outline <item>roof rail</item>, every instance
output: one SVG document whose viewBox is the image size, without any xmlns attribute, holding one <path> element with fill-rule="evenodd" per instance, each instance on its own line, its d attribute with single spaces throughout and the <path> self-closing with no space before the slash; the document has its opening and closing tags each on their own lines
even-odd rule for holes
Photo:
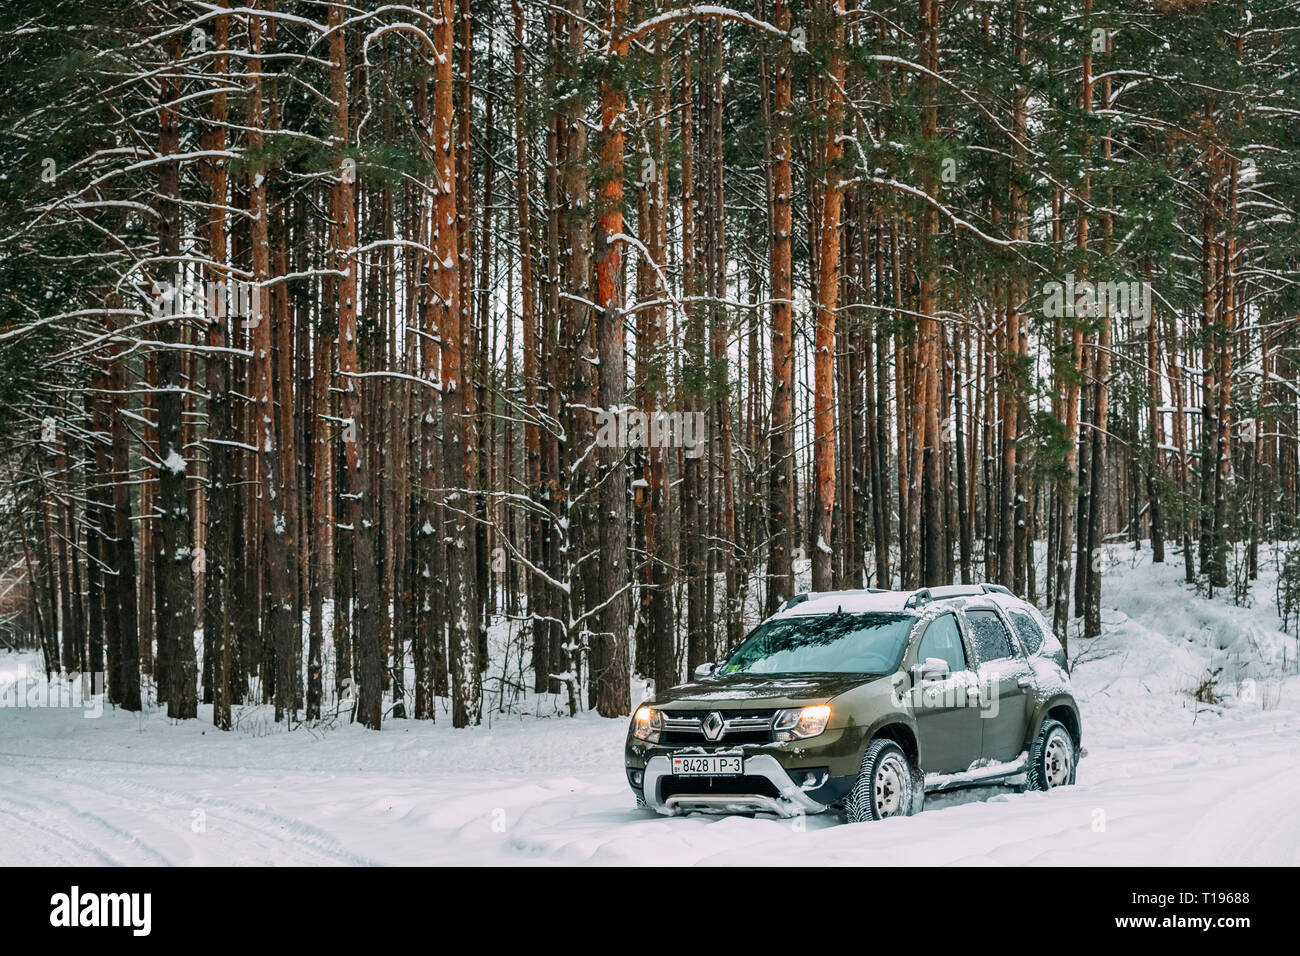
<svg viewBox="0 0 1300 956">
<path fill-rule="evenodd" d="M 982 594 L 1005 594 L 1010 597 L 1016 597 L 1014 592 L 1000 584 L 942 584 L 935 588 L 919 588 L 908 597 L 904 607 L 921 607 L 933 601 L 945 601 L 958 597 L 978 597 Z"/>
<path fill-rule="evenodd" d="M 953 598 L 984 595 L 985 591 L 981 585 L 966 585 L 956 584 L 954 585 L 944 585 L 936 586 L 930 589 L 930 596 L 932 600 L 940 600 Z"/>
<path fill-rule="evenodd" d="M 793 595 L 780 606 L 780 611 L 784 611 L 796 605 L 807 601 L 814 596 L 815 592 L 801 592 Z"/>
<path fill-rule="evenodd" d="M 883 594 L 894 593 L 887 589 L 868 587 L 869 588 L 847 589 L 817 592 L 817 591 L 800 592 L 793 595 L 780 605 L 778 613 L 789 609 L 803 602 L 834 596 Z"/>
<path fill-rule="evenodd" d="M 905 602 L 905 608 L 918 608 L 923 606 L 932 600 L 932 595 L 929 588 L 922 588 L 917 590 L 909 596 Z"/>
</svg>

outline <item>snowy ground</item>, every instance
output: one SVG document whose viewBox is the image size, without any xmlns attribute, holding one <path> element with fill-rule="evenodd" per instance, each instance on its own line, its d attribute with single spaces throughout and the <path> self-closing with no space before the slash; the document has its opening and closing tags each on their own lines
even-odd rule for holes
<svg viewBox="0 0 1300 956">
<path fill-rule="evenodd" d="M 621 768 L 625 721 L 493 715 L 492 726 L 456 731 L 445 722 L 390 721 L 378 735 L 353 726 L 287 733 L 253 716 L 232 734 L 215 732 L 203 707 L 200 720 L 175 725 L 156 711 L 140 717 L 115 711 L 87 720 L 81 707 L 0 707 L 0 863 L 7 864 L 735 864 L 1300 864 L 1300 820 L 1293 811 L 1300 788 L 1300 693 L 1295 638 L 1280 634 L 1267 570 L 1250 609 L 1195 597 L 1182 583 L 1178 564 L 1155 568 L 1118 546 L 1106 570 L 1104 635 L 1090 644 L 1072 642 L 1088 754 L 1079 767 L 1078 786 L 1045 794 L 986 790 L 932 799 L 919 817 L 848 826 L 832 815 L 793 821 L 768 818 L 662 818 L 634 810 Z M 35 657 L 0 654 L 0 698 L 24 682 Z M 1222 705 L 1197 704 L 1189 693 L 1215 667 Z"/>
</svg>

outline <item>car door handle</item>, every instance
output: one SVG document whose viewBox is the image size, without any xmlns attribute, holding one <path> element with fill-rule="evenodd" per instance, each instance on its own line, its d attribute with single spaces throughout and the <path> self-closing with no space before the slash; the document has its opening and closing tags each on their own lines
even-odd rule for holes
<svg viewBox="0 0 1300 956">
<path fill-rule="evenodd" d="M 1021 688 L 1025 688 L 1030 686 L 1032 682 L 1030 678 L 1026 676 L 1023 676 L 1017 679 L 1017 687 Z"/>
<path fill-rule="evenodd" d="M 967 686 L 966 691 L 968 698 L 977 698 L 980 694 L 980 688 L 977 686 Z"/>
</svg>

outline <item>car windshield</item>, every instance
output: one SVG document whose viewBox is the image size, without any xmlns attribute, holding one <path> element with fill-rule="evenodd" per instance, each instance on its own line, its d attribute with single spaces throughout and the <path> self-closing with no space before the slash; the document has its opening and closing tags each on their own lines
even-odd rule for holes
<svg viewBox="0 0 1300 956">
<path fill-rule="evenodd" d="M 718 672 L 722 675 L 751 674 L 855 673 L 886 674 L 896 670 L 904 652 L 913 618 L 909 615 L 894 613 L 837 614 L 797 616 L 768 621 L 758 627 L 732 652 Z"/>
</svg>

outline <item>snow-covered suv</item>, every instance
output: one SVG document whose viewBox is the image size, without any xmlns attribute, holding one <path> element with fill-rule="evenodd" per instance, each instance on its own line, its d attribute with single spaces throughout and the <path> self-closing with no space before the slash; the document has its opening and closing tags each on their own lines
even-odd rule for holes
<svg viewBox="0 0 1300 956">
<path fill-rule="evenodd" d="M 625 746 L 626 773 L 639 805 L 663 812 L 768 812 L 786 815 L 842 807 L 851 822 L 917 813 L 927 792 L 995 782 L 1043 790 L 1073 783 L 1083 732 L 1060 645 L 1037 610 L 998 585 L 933 587 L 909 592 L 870 590 L 799 594 L 751 632 L 723 661 L 698 668 L 691 682 L 661 691 L 635 711 Z"/>
</svg>

